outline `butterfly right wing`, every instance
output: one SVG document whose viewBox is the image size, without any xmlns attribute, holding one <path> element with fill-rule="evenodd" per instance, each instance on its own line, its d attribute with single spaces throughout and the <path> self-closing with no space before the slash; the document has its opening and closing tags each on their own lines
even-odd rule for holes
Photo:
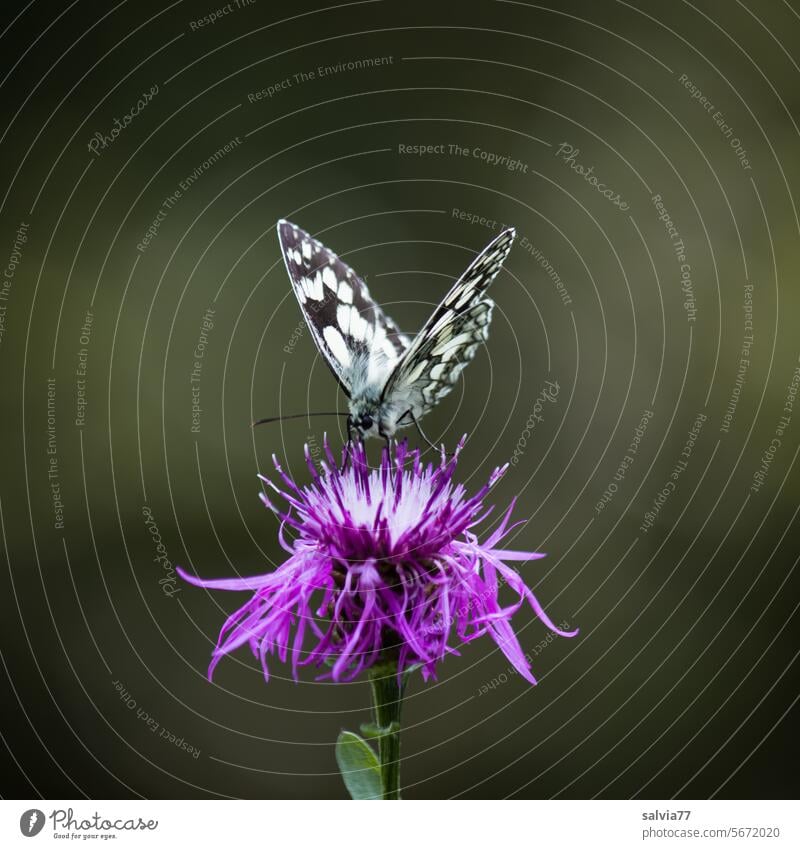
<svg viewBox="0 0 800 849">
<path fill-rule="evenodd" d="M 378 394 L 410 344 L 410 340 L 371 297 L 364 281 L 332 251 L 305 231 L 288 221 L 279 220 L 277 230 L 286 268 L 302 312 L 317 346 L 348 397 L 352 396 L 355 383 L 360 390 L 365 384 L 373 385 Z"/>
<path fill-rule="evenodd" d="M 431 316 L 389 378 L 383 393 L 383 399 L 399 409 L 406 407 L 415 418 L 421 417 L 451 391 L 461 371 L 476 354 L 479 344 L 487 339 L 493 303 L 486 295 L 486 290 L 496 276 L 509 253 L 515 236 L 515 229 L 509 228 L 501 233 L 481 252 L 457 281 Z"/>
</svg>

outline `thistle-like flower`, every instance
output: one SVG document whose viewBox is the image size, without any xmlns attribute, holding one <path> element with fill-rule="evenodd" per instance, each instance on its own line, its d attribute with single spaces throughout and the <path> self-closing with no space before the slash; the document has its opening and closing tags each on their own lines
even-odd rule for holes
<svg viewBox="0 0 800 849">
<path fill-rule="evenodd" d="M 267 655 L 290 660 L 295 678 L 301 666 L 328 667 L 319 677 L 348 682 L 380 660 L 391 659 L 400 674 L 418 664 L 425 679 L 435 675 L 436 666 L 448 653 L 459 654 L 451 642 L 454 636 L 464 643 L 488 633 L 522 677 L 535 685 L 529 664 L 509 621 L 526 599 L 544 625 L 561 636 L 572 636 L 578 631 L 563 631 L 553 623 L 511 563 L 540 559 L 544 554 L 498 548 L 498 544 L 517 524 L 509 525 L 513 502 L 495 530 L 481 543 L 472 529 L 489 514 L 483 499 L 507 467 L 495 469 L 487 484 L 470 497 L 463 485 L 452 482 L 463 438 L 454 455 L 435 464 L 422 462 L 419 450 L 409 451 L 405 442 L 383 451 L 380 466 L 370 469 L 363 444 L 350 445 L 348 463 L 340 470 L 326 441 L 325 458 L 317 468 L 306 447 L 306 460 L 313 480 L 306 486 L 298 486 L 273 458 L 283 489 L 264 476 L 259 476 L 287 505 L 281 509 L 262 491 L 260 498 L 281 520 L 279 539 L 290 556 L 279 568 L 265 575 L 231 579 L 203 580 L 178 569 L 182 578 L 201 587 L 252 592 L 252 597 L 225 621 L 208 672 L 210 678 L 220 658 L 247 643 L 260 661 L 268 681 Z M 503 583 L 518 596 L 512 604 L 502 606 L 499 596 Z"/>
</svg>

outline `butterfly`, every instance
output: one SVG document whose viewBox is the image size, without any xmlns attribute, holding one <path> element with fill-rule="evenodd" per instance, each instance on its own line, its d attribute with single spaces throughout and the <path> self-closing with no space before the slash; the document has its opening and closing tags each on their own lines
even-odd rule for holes
<svg viewBox="0 0 800 849">
<path fill-rule="evenodd" d="M 371 297 L 364 281 L 332 251 L 289 220 L 279 220 L 277 230 L 284 261 L 295 294 L 314 341 L 349 400 L 348 430 L 362 438 L 377 436 L 389 441 L 399 428 L 415 424 L 451 391 L 462 370 L 474 357 L 480 344 L 486 341 L 494 304 L 485 294 L 509 253 L 516 233 L 512 227 L 503 231 L 484 248 L 453 286 L 412 341 Z"/>
</svg>

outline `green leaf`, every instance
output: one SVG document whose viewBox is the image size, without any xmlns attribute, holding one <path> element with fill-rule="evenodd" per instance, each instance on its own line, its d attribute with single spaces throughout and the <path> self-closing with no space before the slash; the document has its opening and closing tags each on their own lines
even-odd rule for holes
<svg viewBox="0 0 800 849">
<path fill-rule="evenodd" d="M 360 724 L 360 729 L 364 736 L 373 739 L 377 739 L 388 734 L 398 733 L 401 729 L 400 723 L 396 721 L 392 721 L 388 727 L 380 726 L 374 722 Z"/>
<path fill-rule="evenodd" d="M 336 759 L 345 784 L 352 799 L 360 800 L 369 799 L 382 799 L 383 791 L 379 761 L 375 752 L 364 739 L 352 732 L 342 731 L 337 739 L 336 750 Z"/>
</svg>

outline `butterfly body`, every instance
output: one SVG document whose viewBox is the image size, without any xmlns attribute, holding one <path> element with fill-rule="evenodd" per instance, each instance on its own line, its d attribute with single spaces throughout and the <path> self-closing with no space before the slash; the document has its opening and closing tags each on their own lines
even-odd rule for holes
<svg viewBox="0 0 800 849">
<path fill-rule="evenodd" d="M 457 281 L 412 342 L 371 297 L 363 280 L 338 256 L 293 223 L 284 220 L 278 221 L 278 234 L 288 275 L 314 341 L 349 399 L 349 428 L 363 438 L 374 436 L 391 439 L 399 428 L 415 424 L 451 391 L 465 365 L 474 357 L 480 344 L 487 339 L 493 304 L 485 293 L 508 254 L 515 234 L 513 229 L 504 230 L 480 254 Z"/>
</svg>

